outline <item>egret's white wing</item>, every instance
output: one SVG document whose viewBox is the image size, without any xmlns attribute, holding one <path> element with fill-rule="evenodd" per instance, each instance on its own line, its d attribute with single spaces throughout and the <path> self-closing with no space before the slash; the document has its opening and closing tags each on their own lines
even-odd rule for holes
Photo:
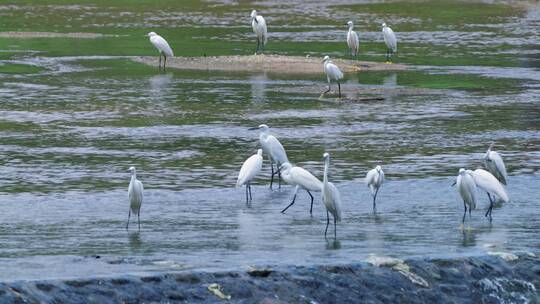
<svg viewBox="0 0 540 304">
<path fill-rule="evenodd" d="M 265 20 L 262 16 L 258 15 L 259 16 L 256 16 L 257 23 L 254 19 L 252 22 L 252 27 L 254 32 L 257 36 L 258 38 L 262 38 L 263 40 L 263 44 L 267 44 L 267 28 Z"/>
<path fill-rule="evenodd" d="M 322 199 L 328 211 L 333 214 L 337 221 L 341 220 L 342 213 L 341 208 L 341 197 L 338 189 L 332 182 L 328 182 L 325 188 L 324 184 L 322 190 Z"/>
<path fill-rule="evenodd" d="M 325 71 L 328 78 L 329 76 L 329 79 L 338 80 L 343 78 L 343 74 L 340 70 L 335 64 L 331 62 L 327 62 L 325 65 Z"/>
<path fill-rule="evenodd" d="M 365 180 L 366 185 L 374 184 L 376 181 L 378 173 L 376 169 L 370 169 L 366 175 Z"/>
<path fill-rule="evenodd" d="M 269 153 L 274 163 L 278 164 L 278 166 L 288 161 L 287 155 L 284 148 L 277 138 L 273 135 L 269 135 L 267 138 Z"/>
<path fill-rule="evenodd" d="M 294 167 L 289 170 L 291 179 L 298 185 L 307 190 L 312 191 L 321 191 L 322 182 L 308 171 L 303 168 L 299 167 Z"/>
<path fill-rule="evenodd" d="M 253 179 L 260 171 L 262 167 L 263 158 L 257 154 L 255 154 L 248 158 L 243 164 L 240 170 L 237 182 L 237 187 L 238 187 Z"/>
<path fill-rule="evenodd" d="M 351 51 L 352 55 L 357 55 L 359 46 L 359 39 L 357 33 L 354 31 L 349 31 L 347 37 L 347 42 L 348 46 Z"/>
<path fill-rule="evenodd" d="M 471 174 L 465 172 L 464 176 L 458 175 L 456 183 L 458 191 L 464 202 L 469 205 L 471 209 L 476 209 L 476 198 L 477 188 L 474 179 Z"/>
<path fill-rule="evenodd" d="M 391 48 L 393 52 L 397 52 L 397 40 L 395 35 L 393 31 L 390 27 L 387 27 L 383 29 L 383 36 L 385 43 L 390 50 Z"/>
<path fill-rule="evenodd" d="M 142 184 L 143 183 L 138 180 L 134 180 L 133 182 L 130 182 L 130 185 L 128 189 L 128 195 L 130 202 L 130 207 L 133 212 L 137 214 L 143 201 L 143 191 L 144 189 Z"/>
<path fill-rule="evenodd" d="M 150 37 L 150 40 L 153 45 L 161 52 L 167 56 L 172 57 L 174 56 L 171 48 L 168 43 L 165 39 L 158 35 L 157 35 Z"/>
<path fill-rule="evenodd" d="M 492 174 L 487 171 L 483 169 L 477 169 L 473 171 L 467 169 L 467 172 L 471 173 L 477 186 L 487 192 L 493 194 L 497 196 L 506 203 L 510 201 L 507 193 L 505 189 L 502 185 Z"/>
</svg>

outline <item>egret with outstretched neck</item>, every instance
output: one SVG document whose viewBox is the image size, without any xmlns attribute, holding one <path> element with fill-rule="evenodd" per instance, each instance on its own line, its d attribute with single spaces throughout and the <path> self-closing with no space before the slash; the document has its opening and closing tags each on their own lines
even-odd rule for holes
<svg viewBox="0 0 540 304">
<path fill-rule="evenodd" d="M 369 187 L 373 198 L 373 209 L 375 212 L 376 208 L 376 199 L 378 192 L 384 181 L 384 172 L 379 164 L 374 169 L 370 170 L 366 175 L 365 181 L 367 186 Z"/>
<path fill-rule="evenodd" d="M 498 152 L 492 150 L 494 143 L 492 143 L 489 147 L 483 159 L 486 169 L 496 177 L 502 184 L 507 185 L 507 173 L 505 165 L 502 158 Z"/>
<path fill-rule="evenodd" d="M 314 198 L 310 191 L 318 192 L 321 191 L 322 186 L 322 182 L 308 171 L 305 169 L 297 166 L 293 166 L 288 162 L 281 165 L 280 169 L 283 180 L 290 185 L 295 186 L 295 190 L 292 202 L 280 212 L 284 213 L 289 207 L 290 207 L 294 204 L 299 188 L 306 190 L 311 198 L 310 215 L 312 213 Z"/>
<path fill-rule="evenodd" d="M 266 124 L 262 124 L 257 127 L 251 128 L 248 130 L 260 130 L 259 141 L 261 145 L 262 149 L 265 154 L 269 156 L 271 168 L 271 178 L 270 189 L 272 189 L 273 182 L 275 174 L 278 174 L 279 183 L 279 187 L 281 187 L 281 175 L 280 166 L 288 161 L 287 155 L 282 145 L 277 138 L 269 133 L 269 128 Z M 274 171 L 274 163 L 276 166 L 276 171 Z"/>
<path fill-rule="evenodd" d="M 386 53 L 387 63 L 391 63 L 391 59 L 390 59 L 393 54 L 397 52 L 397 40 L 396 36 L 391 28 L 386 25 L 386 23 L 382 23 L 382 29 L 383 37 L 386 47 Z"/>
<path fill-rule="evenodd" d="M 335 186 L 334 184 L 328 181 L 328 174 L 330 161 L 330 157 L 329 153 L 323 153 L 324 165 L 323 184 L 322 186 L 321 197 L 324 204 L 327 210 L 327 223 L 325 231 L 325 239 L 329 225 L 330 221 L 329 213 L 331 213 L 334 219 L 334 235 L 337 239 L 337 222 L 341 220 L 342 216 L 341 205 L 341 199 L 339 190 Z"/>
<path fill-rule="evenodd" d="M 267 26 L 264 18 L 260 15 L 258 15 L 256 10 L 251 11 L 251 23 L 253 30 L 253 31 L 257 37 L 257 46 L 255 54 L 259 54 L 259 49 L 261 49 L 261 53 L 264 52 L 264 47 L 266 46 L 267 40 Z"/>
<path fill-rule="evenodd" d="M 324 66 L 324 71 L 327 77 L 328 85 L 328 90 L 325 91 L 321 94 L 324 94 L 330 92 L 331 88 L 331 81 L 333 80 L 337 82 L 338 86 L 339 97 L 341 97 L 340 83 L 339 81 L 343 78 L 343 74 L 337 65 L 336 65 L 331 61 L 329 55 L 325 56 L 323 60 Z"/>
<path fill-rule="evenodd" d="M 136 174 L 136 170 L 133 166 L 129 168 L 129 172 L 131 172 L 131 179 L 128 188 L 128 196 L 130 203 L 130 207 L 128 215 L 128 218 L 126 226 L 126 230 L 128 230 L 130 220 L 131 212 L 137 215 L 138 221 L 138 228 L 140 231 L 140 211 L 144 196 L 143 193 L 144 190 L 142 182 L 137 179 Z"/>
<path fill-rule="evenodd" d="M 476 208 L 476 197 L 477 189 L 476 184 L 470 170 L 466 170 L 463 168 L 461 168 L 457 177 L 456 180 L 457 189 L 464 203 L 464 212 L 462 220 L 462 223 L 464 223 L 467 211 L 467 206 L 469 206 L 469 219 L 471 216 L 471 211 Z"/>
<path fill-rule="evenodd" d="M 161 56 L 165 57 L 164 58 L 163 66 L 163 70 L 165 70 L 167 56 L 169 57 L 173 57 L 174 55 L 172 50 L 167 41 L 162 37 L 154 32 L 151 32 L 146 35 L 149 37 L 151 43 L 158 49 L 159 53 L 159 69 L 161 69 Z"/>
<path fill-rule="evenodd" d="M 357 33 L 353 30 L 354 26 L 352 21 L 348 21 L 349 31 L 348 29 L 347 40 L 347 44 L 351 53 L 351 56 L 354 57 L 358 55 L 359 49 L 359 38 Z"/>
<path fill-rule="evenodd" d="M 503 185 L 498 181 L 496 177 L 489 172 L 483 169 L 477 169 L 473 171 L 469 170 L 466 171 L 472 175 L 477 186 L 478 187 L 487 192 L 490 201 L 490 205 L 485 215 L 486 217 L 490 216 L 489 217 L 490 222 L 492 219 L 492 211 L 495 200 L 490 194 L 497 196 L 501 200 L 506 203 L 510 201 L 509 197 Z"/>
<path fill-rule="evenodd" d="M 263 151 L 262 149 L 258 149 L 257 153 L 249 157 L 243 164 L 240 170 L 237 181 L 236 186 L 237 187 L 244 185 L 246 186 L 246 204 L 249 204 L 250 201 L 252 201 L 251 184 L 252 181 L 255 177 L 262 169 L 263 157 L 262 158 Z"/>
</svg>

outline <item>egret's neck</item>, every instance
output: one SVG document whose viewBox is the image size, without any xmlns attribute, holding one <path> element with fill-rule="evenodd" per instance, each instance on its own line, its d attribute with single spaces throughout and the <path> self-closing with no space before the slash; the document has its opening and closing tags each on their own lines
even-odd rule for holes
<svg viewBox="0 0 540 304">
<path fill-rule="evenodd" d="M 323 179 L 323 183 L 326 184 L 328 183 L 328 173 L 329 163 L 329 159 L 325 159 L 324 168 Z"/>
<path fill-rule="evenodd" d="M 260 139 L 262 140 L 266 140 L 268 136 L 268 131 L 262 131 L 260 134 Z"/>
<path fill-rule="evenodd" d="M 350 25 L 349 27 L 349 31 L 350 33 L 353 29 L 354 25 Z"/>
<path fill-rule="evenodd" d="M 131 181 L 135 181 L 136 179 L 136 172 L 134 171 L 131 176 Z"/>
</svg>

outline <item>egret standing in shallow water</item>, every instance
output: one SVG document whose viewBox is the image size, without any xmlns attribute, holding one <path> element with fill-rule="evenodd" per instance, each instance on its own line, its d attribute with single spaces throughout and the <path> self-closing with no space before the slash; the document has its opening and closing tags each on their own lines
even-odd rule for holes
<svg viewBox="0 0 540 304">
<path fill-rule="evenodd" d="M 469 206 L 469 218 L 471 215 L 471 211 L 476 208 L 476 197 L 477 189 L 476 184 L 470 170 L 466 170 L 461 168 L 457 177 L 456 181 L 457 189 L 464 203 L 464 212 L 462 220 L 462 223 L 464 223 L 467 211 L 467 206 Z"/>
<path fill-rule="evenodd" d="M 310 215 L 312 212 L 314 198 L 310 191 L 321 191 L 322 186 L 322 182 L 305 169 L 297 166 L 292 166 L 289 162 L 285 162 L 287 163 L 282 164 L 280 169 L 284 181 L 290 185 L 295 186 L 295 190 L 292 202 L 285 208 L 281 212 L 283 213 L 290 207 L 294 204 L 299 189 L 301 188 L 307 191 L 311 199 Z"/>
<path fill-rule="evenodd" d="M 262 149 L 258 149 L 257 154 L 250 156 L 243 164 L 240 170 L 236 185 L 236 188 L 246 184 L 246 205 L 252 200 L 251 187 L 251 182 L 260 171 L 261 171 L 262 167 L 263 159 L 262 155 L 263 151 Z"/>
<path fill-rule="evenodd" d="M 373 198 L 373 209 L 375 212 L 376 206 L 376 199 L 379 189 L 382 185 L 384 181 L 384 173 L 381 167 L 382 166 L 377 165 L 374 169 L 370 170 L 366 175 L 365 181 L 367 186 L 369 187 Z"/>
<path fill-rule="evenodd" d="M 337 239 L 337 231 L 336 233 L 337 225 L 337 221 L 340 221 L 342 216 L 341 207 L 341 199 L 339 191 L 334 184 L 328 181 L 328 174 L 330 159 L 329 153 L 323 153 L 324 165 L 324 169 L 323 182 L 321 194 L 322 200 L 327 210 L 327 223 L 325 231 L 325 238 L 326 238 L 328 227 L 330 222 L 329 213 L 332 213 L 334 220 L 334 235 Z"/>
<path fill-rule="evenodd" d="M 257 37 L 257 46 L 255 54 L 258 54 L 259 50 L 260 48 L 261 50 L 261 54 L 264 50 L 264 48 L 267 42 L 267 28 L 265 20 L 262 16 L 258 15 L 256 10 L 251 11 L 251 22 L 253 30 L 253 31 Z"/>
<path fill-rule="evenodd" d="M 507 173 L 506 168 L 501 156 L 498 152 L 492 150 L 494 143 L 492 143 L 489 147 L 484 157 L 484 164 L 487 170 L 495 176 L 502 184 L 507 185 Z"/>
<path fill-rule="evenodd" d="M 128 219 L 126 229 L 127 230 L 129 226 L 130 216 L 132 212 L 137 215 L 138 219 L 138 227 L 140 231 L 140 211 L 143 200 L 143 190 L 144 190 L 142 182 L 139 181 L 136 176 L 136 171 L 135 167 L 130 167 L 129 170 L 131 173 L 131 180 L 129 184 L 128 191 L 128 195 L 130 202 L 130 207 L 128 215 Z"/>
<path fill-rule="evenodd" d="M 354 57 L 358 55 L 359 49 L 359 38 L 357 34 L 353 29 L 354 26 L 352 21 L 348 21 L 349 31 L 348 29 L 347 40 L 347 44 L 351 53 L 351 56 Z"/>
<path fill-rule="evenodd" d="M 343 78 L 343 74 L 339 68 L 331 61 L 329 56 L 325 56 L 323 60 L 324 66 L 324 71 L 327 77 L 328 83 L 329 86 L 327 90 L 322 93 L 323 94 L 330 92 L 331 88 L 331 80 L 335 80 L 337 82 L 338 86 L 339 97 L 341 97 L 340 83 L 339 80 Z"/>
<path fill-rule="evenodd" d="M 269 156 L 271 168 L 271 178 L 270 189 L 272 189 L 273 181 L 275 174 L 278 174 L 279 182 L 279 188 L 281 185 L 281 175 L 280 166 L 288 161 L 287 155 L 282 145 L 277 138 L 269 133 L 269 128 L 266 124 L 262 124 L 254 128 L 250 128 L 250 130 L 260 130 L 259 140 L 262 147 L 264 153 L 265 153 Z M 274 171 L 274 163 L 276 166 L 276 171 Z"/>
<path fill-rule="evenodd" d="M 386 45 L 387 49 L 386 54 L 387 59 L 387 63 L 391 63 L 390 59 L 392 54 L 396 52 L 397 52 L 397 40 L 395 35 L 392 29 L 385 24 L 387 23 L 383 23 L 382 26 L 382 30 L 384 41 Z"/>
<path fill-rule="evenodd" d="M 151 32 L 146 35 L 149 37 L 150 41 L 158 50 L 160 55 L 159 58 L 159 67 L 161 70 L 161 56 L 165 57 L 164 58 L 163 69 L 165 70 L 167 56 L 172 57 L 174 56 L 173 52 L 167 41 L 165 39 L 154 32 Z"/>
<path fill-rule="evenodd" d="M 487 192 L 490 201 L 490 205 L 485 215 L 487 218 L 489 215 L 489 219 L 491 222 L 492 218 L 491 214 L 493 207 L 494 202 L 494 198 L 492 199 L 491 194 L 496 196 L 505 203 L 509 203 L 509 197 L 505 189 L 501 183 L 492 174 L 487 171 L 483 169 L 477 169 L 473 171 L 467 170 L 472 176 L 477 186 Z"/>
</svg>

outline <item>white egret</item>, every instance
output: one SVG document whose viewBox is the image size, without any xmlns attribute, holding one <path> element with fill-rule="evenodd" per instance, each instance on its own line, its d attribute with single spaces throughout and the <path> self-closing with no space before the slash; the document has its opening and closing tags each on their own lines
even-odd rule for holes
<svg viewBox="0 0 540 304">
<path fill-rule="evenodd" d="M 329 213 L 332 213 L 334 220 L 334 233 L 336 239 L 337 235 L 336 231 L 337 227 L 337 221 L 340 221 L 342 216 L 341 205 L 341 199 L 339 191 L 334 184 L 328 181 L 328 174 L 330 159 L 329 153 L 323 153 L 324 165 L 324 169 L 323 182 L 321 194 L 322 200 L 327 210 L 327 223 L 325 231 L 325 238 L 326 238 L 328 227 L 330 222 Z"/>
<path fill-rule="evenodd" d="M 256 10 L 251 11 L 251 22 L 253 30 L 253 31 L 257 37 L 257 45 L 256 52 L 254 53 L 258 54 L 260 47 L 261 49 L 261 54 L 264 50 L 264 48 L 267 42 L 267 28 L 265 20 L 261 15 L 258 15 Z"/>
<path fill-rule="evenodd" d="M 469 206 L 469 218 L 471 215 L 471 211 L 476 208 L 476 199 L 477 189 L 476 184 L 472 175 L 468 170 L 461 168 L 457 177 L 456 182 L 458 191 L 464 203 L 464 212 L 462 220 L 462 223 L 464 223 L 467 211 L 467 206 Z"/>
<path fill-rule="evenodd" d="M 489 147 L 484 157 L 484 164 L 487 170 L 495 176 L 502 184 L 507 185 L 507 173 L 506 168 L 501 156 L 498 152 L 492 150 L 494 143 L 492 143 Z"/>
<path fill-rule="evenodd" d="M 382 26 L 382 30 L 384 41 L 386 45 L 387 49 L 386 54 L 387 58 L 387 62 L 391 62 L 390 58 L 393 53 L 397 52 L 397 40 L 395 35 L 392 29 L 385 24 L 387 23 L 383 23 Z"/>
<path fill-rule="evenodd" d="M 487 217 L 488 215 L 491 222 L 492 218 L 491 214 L 494 202 L 490 195 L 490 193 L 500 198 L 503 202 L 508 203 L 509 201 L 509 197 L 505 189 L 502 184 L 498 181 L 496 177 L 489 172 L 483 169 L 477 169 L 473 171 L 467 170 L 472 175 L 477 186 L 483 190 L 487 192 L 490 201 L 490 205 L 485 215 Z"/>
<path fill-rule="evenodd" d="M 161 56 L 165 57 L 164 58 L 163 69 L 165 70 L 167 56 L 172 57 L 174 56 L 173 52 L 167 41 L 165 39 L 154 32 L 151 32 L 146 35 L 149 37 L 150 41 L 158 50 L 160 55 L 159 58 L 159 67 L 161 70 Z"/>
<path fill-rule="evenodd" d="M 324 71 L 327 77 L 328 83 L 329 86 L 327 90 L 322 93 L 323 94 L 330 92 L 331 88 L 330 83 L 331 85 L 331 80 L 335 80 L 337 82 L 338 86 L 339 93 L 339 97 L 341 97 L 340 83 L 339 80 L 343 78 L 343 74 L 339 68 L 331 61 L 329 56 L 325 56 L 323 60 L 324 66 Z"/>
<path fill-rule="evenodd" d="M 367 186 L 369 187 L 373 198 L 373 209 L 375 212 L 376 206 L 376 199 L 379 189 L 382 185 L 384 181 L 384 172 L 381 167 L 382 166 L 377 165 L 374 169 L 370 170 L 366 175 L 365 181 Z"/>
<path fill-rule="evenodd" d="M 282 145 L 277 138 L 269 133 L 269 128 L 266 124 L 262 124 L 257 127 L 248 129 L 251 130 L 260 130 L 259 140 L 263 150 L 263 152 L 269 156 L 271 168 L 271 180 L 270 187 L 272 190 L 273 181 L 275 174 L 278 174 L 279 182 L 279 188 L 281 185 L 281 175 L 280 166 L 288 161 L 287 155 Z M 274 163 L 276 166 L 276 171 L 274 171 Z"/>
<path fill-rule="evenodd" d="M 263 151 L 262 149 L 258 149 L 257 153 L 249 157 L 243 164 L 240 170 L 237 182 L 235 187 L 239 187 L 246 184 L 246 205 L 252 200 L 251 187 L 251 182 L 260 171 L 261 171 L 262 167 L 263 159 L 262 155 Z"/>
<path fill-rule="evenodd" d="M 347 40 L 347 44 L 351 53 L 351 57 L 357 56 L 359 51 L 359 39 L 358 35 L 353 29 L 354 26 L 352 21 L 348 21 L 349 31 L 348 29 Z"/>
<path fill-rule="evenodd" d="M 295 190 L 292 202 L 285 208 L 281 212 L 283 213 L 290 207 L 294 204 L 299 189 L 301 188 L 307 191 L 311 199 L 310 215 L 312 212 L 314 198 L 310 191 L 314 191 L 316 192 L 321 191 L 322 186 L 322 182 L 308 171 L 306 169 L 296 166 L 292 166 L 289 162 L 285 162 L 285 163 L 281 165 L 280 169 L 283 180 L 290 185 L 295 186 Z"/>
<path fill-rule="evenodd" d="M 130 167 L 129 170 L 131 173 L 131 179 L 128 188 L 128 195 L 130 203 L 130 207 L 128 215 L 128 219 L 126 229 L 127 230 L 129 226 L 130 216 L 132 212 L 137 215 L 138 219 L 138 227 L 140 231 L 140 211 L 143 200 L 144 195 L 143 194 L 143 190 L 144 190 L 142 182 L 137 179 L 136 175 L 136 171 L 135 167 Z"/>
</svg>

